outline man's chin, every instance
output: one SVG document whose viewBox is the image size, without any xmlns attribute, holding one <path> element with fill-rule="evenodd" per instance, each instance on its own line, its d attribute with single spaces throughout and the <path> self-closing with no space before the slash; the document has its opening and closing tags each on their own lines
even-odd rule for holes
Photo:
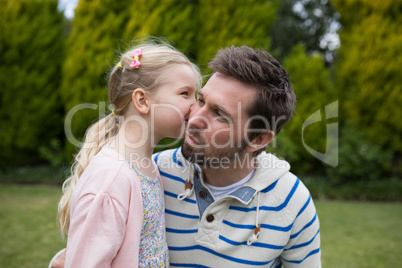
<svg viewBox="0 0 402 268">
<path fill-rule="evenodd" d="M 195 155 L 197 154 L 196 149 L 188 143 L 189 142 L 184 141 L 181 148 L 181 151 L 184 158 L 189 161 L 195 163 Z M 199 152 L 197 153 L 199 154 L 201 153 Z"/>
</svg>

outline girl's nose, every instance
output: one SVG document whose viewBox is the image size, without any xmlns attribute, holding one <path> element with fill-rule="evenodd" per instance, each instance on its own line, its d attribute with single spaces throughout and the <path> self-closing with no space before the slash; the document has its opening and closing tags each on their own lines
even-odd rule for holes
<svg viewBox="0 0 402 268">
<path fill-rule="evenodd" d="M 190 105 L 190 111 L 191 111 L 193 107 L 196 103 L 196 99 L 194 97 L 193 99 L 189 99 Z"/>
</svg>

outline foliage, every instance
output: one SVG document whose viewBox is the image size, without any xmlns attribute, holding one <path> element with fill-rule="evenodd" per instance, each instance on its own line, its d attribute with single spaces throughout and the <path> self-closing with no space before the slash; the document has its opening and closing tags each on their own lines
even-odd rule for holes
<svg viewBox="0 0 402 268">
<path fill-rule="evenodd" d="M 219 49 L 229 45 L 248 45 L 270 51 L 271 46 L 290 74 L 298 100 L 295 116 L 267 150 L 289 160 L 295 173 L 322 175 L 326 171 L 331 181 L 348 182 L 364 179 L 377 180 L 386 173 L 401 175 L 402 127 L 398 120 L 402 116 L 400 106 L 402 99 L 399 75 L 402 64 L 402 37 L 401 18 L 402 1 L 340 0 L 322 1 L 304 0 L 254 0 L 246 1 L 188 0 L 146 1 L 80 0 L 73 21 L 66 20 L 57 10 L 57 0 L 6 0 L 0 12 L 0 160 L 0 168 L 13 164 L 21 166 L 45 160 L 57 167 L 66 155 L 70 161 L 77 144 L 63 143 L 63 117 L 79 104 L 88 103 L 93 104 L 68 117 L 66 128 L 71 127 L 73 137 L 80 141 L 86 129 L 107 111 L 107 75 L 118 54 L 132 45 L 130 41 L 149 36 L 163 37 L 198 63 L 205 74 L 210 73 L 206 65 Z M 325 153 L 332 141 L 328 138 L 327 127 L 336 121 L 342 129 L 339 146 L 339 165 L 337 169 L 328 168 L 309 152 Z M 339 18 L 342 25 L 341 42 L 333 72 L 335 85 L 329 69 L 325 66 L 322 54 L 331 49 L 323 44 L 323 37 Z M 325 107 L 339 99 L 339 118 L 325 120 Z M 312 115 L 323 119 L 303 128 Z M 159 144 L 175 148 L 180 142 L 170 145 L 172 139 L 165 139 Z M 370 144 L 365 154 L 358 153 L 364 144 Z M 67 46 L 63 44 L 63 36 L 69 34 Z M 364 170 L 355 170 L 354 165 L 364 166 Z"/>
<path fill-rule="evenodd" d="M 400 66 L 402 66 L 402 28 L 400 27 L 402 20 L 400 13 L 402 9 L 402 1 L 337 0 L 333 1 L 341 15 L 342 31 L 340 32 L 341 46 L 339 53 L 339 58 L 336 64 L 336 71 L 337 81 L 342 91 L 341 97 L 343 114 L 342 119 L 349 124 L 363 131 L 371 141 L 375 141 L 385 150 L 395 152 L 394 157 L 402 152 L 402 125 L 399 120 L 402 116 L 400 106 L 402 102 L 402 85 L 400 79 Z"/>
<path fill-rule="evenodd" d="M 54 139 L 51 139 L 48 146 L 43 146 L 39 147 L 39 152 L 42 158 L 47 160 L 49 164 L 53 167 L 57 167 L 63 164 L 65 159 L 61 141 L 57 139 L 53 138 Z"/>
<path fill-rule="evenodd" d="M 0 12 L 0 68 L 0 166 L 24 164 L 37 162 L 39 157 L 38 146 L 44 146 L 49 138 L 61 136 L 62 132 L 61 120 L 63 111 L 60 99 L 59 87 L 61 79 L 61 65 L 64 56 L 63 49 L 63 15 L 57 11 L 57 0 L 37 0 L 33 1 L 16 0 L 3 2 Z"/>
<path fill-rule="evenodd" d="M 337 178 L 320 176 L 302 176 L 301 178 L 303 182 L 309 190 L 314 199 L 346 200 L 365 201 L 399 202 L 402 202 L 402 185 L 400 179 L 394 178 L 382 177 L 381 180 L 366 181 L 362 180 L 358 181 L 348 181 L 341 184 Z"/>
<path fill-rule="evenodd" d="M 323 42 L 325 35 L 331 32 L 334 25 L 339 19 L 339 15 L 329 1 L 301 0 L 282 0 L 277 15 L 277 17 L 271 31 L 272 39 L 272 49 L 276 52 L 278 59 L 283 59 L 287 54 L 291 52 L 292 48 L 300 42 L 306 47 L 308 53 L 318 52 L 326 56 L 330 59 L 333 57 L 333 48 L 327 43 Z"/>
<path fill-rule="evenodd" d="M 279 1 L 272 1 L 254 0 L 250 1 L 230 0 L 226 1 L 208 0 L 200 0 L 197 10 L 197 18 L 198 20 L 196 40 L 193 44 L 196 48 L 196 57 L 201 68 L 205 69 L 208 63 L 215 55 L 218 49 L 233 45 L 247 45 L 268 50 L 270 48 L 268 34 L 276 17 L 276 13 Z"/>
<path fill-rule="evenodd" d="M 267 152 L 275 155 L 279 158 L 281 159 L 285 159 L 287 162 L 292 163 L 292 169 L 294 168 L 293 164 L 300 160 L 300 155 L 297 151 L 297 146 L 295 142 L 287 133 L 286 127 L 280 130 L 280 132 L 268 146 L 266 149 Z"/>
<path fill-rule="evenodd" d="M 339 164 L 336 168 L 328 167 L 327 169 L 327 173 L 330 178 L 340 183 L 355 181 L 372 181 L 377 180 L 383 176 L 385 170 L 389 169 L 391 157 L 391 151 L 384 151 L 380 146 L 366 138 L 363 132 L 360 130 L 349 127 L 343 127 L 340 134 L 339 159 Z"/>
<path fill-rule="evenodd" d="M 162 2 L 157 0 L 140 0 L 127 6 L 130 19 L 124 27 L 123 39 L 130 41 L 134 39 L 143 38 L 150 36 L 162 37 L 175 46 L 179 50 L 190 56 L 194 51 L 194 41 L 197 31 L 196 32 L 197 22 L 194 15 L 196 8 L 195 1 L 167 0 Z"/>
<path fill-rule="evenodd" d="M 115 56 L 117 52 L 118 40 L 122 37 L 125 25 L 129 19 L 128 8 L 132 2 L 127 0 L 123 1 L 103 0 L 97 1 L 79 1 L 78 5 L 75 10 L 75 16 L 71 33 L 68 38 L 67 51 L 67 58 L 63 66 L 62 98 L 65 106 L 67 127 L 71 129 L 71 133 L 76 140 L 81 140 L 87 128 L 98 120 L 98 113 L 106 113 L 106 110 L 102 111 L 100 102 L 107 102 L 107 74 L 113 64 Z M 70 160 L 77 149 L 68 141 L 66 147 L 66 156 Z M 74 107 L 79 108 L 77 104 L 90 103 L 96 106 L 89 108 L 79 109 L 76 113 L 72 113 Z"/>
<path fill-rule="evenodd" d="M 318 152 L 325 153 L 327 148 L 328 139 L 327 138 L 327 124 L 326 115 L 324 114 L 322 119 L 313 124 L 304 126 L 305 122 L 318 111 L 317 115 L 321 116 L 321 110 L 324 110 L 325 106 L 330 104 L 337 100 L 337 91 L 331 80 L 329 72 L 325 66 L 321 56 L 319 54 L 315 54 L 308 56 L 304 47 L 299 43 L 291 52 L 284 61 L 283 65 L 289 73 L 297 99 L 296 109 L 294 117 L 284 128 L 285 133 L 279 133 L 278 136 L 285 135 L 293 141 L 295 153 L 299 156 L 293 159 L 292 166 L 297 173 L 304 173 L 313 169 L 318 169 L 323 167 L 313 155 L 308 152 L 306 148 L 309 147 Z M 318 170 L 313 170 L 317 173 Z"/>
<path fill-rule="evenodd" d="M 154 149 L 154 153 L 155 153 L 166 150 L 180 147 L 182 144 L 184 139 L 165 138 L 163 138 L 157 145 Z"/>
<path fill-rule="evenodd" d="M 64 181 L 69 173 L 69 167 L 65 166 L 37 166 L 31 167 L 27 166 L 25 167 L 11 168 L 7 168 L 0 170 L 0 184 L 11 184 L 9 183 L 18 184 L 38 184 L 57 185 L 61 186 Z"/>
</svg>

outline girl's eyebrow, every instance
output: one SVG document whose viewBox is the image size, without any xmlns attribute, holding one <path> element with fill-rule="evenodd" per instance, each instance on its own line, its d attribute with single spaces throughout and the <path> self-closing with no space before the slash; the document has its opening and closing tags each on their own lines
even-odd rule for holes
<svg viewBox="0 0 402 268">
<path fill-rule="evenodd" d="M 189 90 L 194 88 L 190 86 L 183 86 L 179 88 L 177 89 L 179 90 L 186 89 L 190 89 Z"/>
</svg>

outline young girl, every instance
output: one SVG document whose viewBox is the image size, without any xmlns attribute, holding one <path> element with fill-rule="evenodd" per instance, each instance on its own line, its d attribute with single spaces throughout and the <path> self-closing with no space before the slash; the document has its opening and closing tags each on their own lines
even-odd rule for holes
<svg viewBox="0 0 402 268">
<path fill-rule="evenodd" d="M 201 78 L 198 68 L 181 53 L 166 45 L 145 44 L 137 47 L 123 54 L 120 61 L 111 71 L 108 86 L 110 104 L 115 107 L 111 113 L 88 129 L 84 145 L 76 156 L 72 174 L 63 185 L 63 195 L 60 201 L 58 218 L 63 231 L 68 233 L 65 267 L 163 267 L 169 265 L 168 252 L 165 235 L 163 192 L 158 170 L 151 158 L 155 144 L 164 137 L 178 137 L 183 134 L 185 119 L 195 101 L 195 90 L 200 86 Z"/>
</svg>

